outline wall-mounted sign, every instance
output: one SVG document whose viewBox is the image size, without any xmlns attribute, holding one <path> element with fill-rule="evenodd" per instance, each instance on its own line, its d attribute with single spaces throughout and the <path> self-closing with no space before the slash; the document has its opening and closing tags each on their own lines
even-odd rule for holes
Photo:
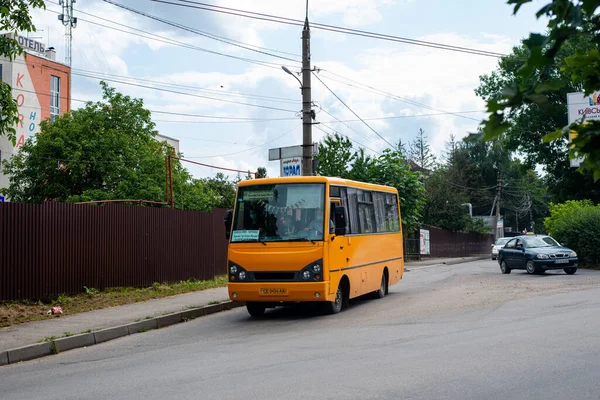
<svg viewBox="0 0 600 400">
<path fill-rule="evenodd" d="M 286 158 L 281 160 L 281 177 L 292 176 L 301 176 L 302 172 L 302 159 L 299 157 L 294 157 L 290 158 Z"/>
<path fill-rule="evenodd" d="M 585 117 L 584 121 L 596 120 L 600 119 L 600 92 L 593 92 L 588 96 L 584 96 L 584 92 L 567 93 L 568 121 L 569 126 Z M 582 157 L 570 160 L 571 167 L 579 167 L 583 159 Z M 570 130 L 569 139 L 570 143 L 576 136 L 576 132 Z"/>
<path fill-rule="evenodd" d="M 430 234 L 429 230 L 421 229 L 420 230 L 420 254 L 423 255 L 429 255 L 431 254 L 430 249 Z"/>
<path fill-rule="evenodd" d="M 3 35 L 3 36 L 16 39 L 21 47 L 27 50 L 30 50 L 39 53 L 45 53 L 46 49 L 44 44 L 40 42 L 36 41 L 20 35 L 16 35 L 12 33 L 8 33 Z"/>
</svg>

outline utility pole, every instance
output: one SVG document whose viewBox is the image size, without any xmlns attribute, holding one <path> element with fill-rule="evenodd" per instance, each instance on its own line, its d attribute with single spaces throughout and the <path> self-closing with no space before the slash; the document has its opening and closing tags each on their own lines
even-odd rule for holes
<svg viewBox="0 0 600 400">
<path fill-rule="evenodd" d="M 494 236 L 495 240 L 503 236 L 499 236 L 498 227 L 498 223 L 500 219 L 500 209 L 501 205 L 502 189 L 502 177 L 500 171 L 498 174 L 498 182 L 497 189 L 498 187 L 496 206 L 496 210 L 494 228 Z"/>
<path fill-rule="evenodd" d="M 306 15 L 304 27 L 302 33 L 302 92 L 303 114 L 303 137 L 302 152 L 303 156 L 302 173 L 303 176 L 313 176 L 313 164 L 312 122 L 314 114 L 312 109 L 311 90 L 311 76 L 310 53 L 310 31 L 308 17 L 308 0 L 306 2 Z"/>
<path fill-rule="evenodd" d="M 529 206 L 529 218 L 530 220 L 532 233 L 535 233 L 535 221 L 533 220 L 532 209 L 532 203 L 531 198 L 529 193 L 527 193 L 527 195 Z"/>
</svg>

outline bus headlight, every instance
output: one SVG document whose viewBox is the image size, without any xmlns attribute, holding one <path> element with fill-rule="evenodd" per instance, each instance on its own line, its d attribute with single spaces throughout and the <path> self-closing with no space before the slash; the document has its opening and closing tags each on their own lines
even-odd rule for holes
<svg viewBox="0 0 600 400">
<path fill-rule="evenodd" d="M 245 281 L 243 280 L 251 279 L 251 275 L 246 272 L 245 269 L 238 265 L 230 261 L 228 262 L 229 280 L 230 281 Z"/>
<path fill-rule="evenodd" d="M 322 259 L 312 262 L 301 270 L 298 276 L 298 280 L 303 281 L 319 281 L 319 282 L 323 280 L 323 276 L 322 272 L 323 270 Z"/>
</svg>

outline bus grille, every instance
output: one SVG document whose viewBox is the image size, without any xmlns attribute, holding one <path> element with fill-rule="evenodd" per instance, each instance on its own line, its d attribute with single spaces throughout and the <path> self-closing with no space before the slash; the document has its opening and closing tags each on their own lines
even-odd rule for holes
<svg viewBox="0 0 600 400">
<path fill-rule="evenodd" d="M 253 274 L 256 281 L 294 281 L 296 277 L 295 278 L 296 272 L 254 272 Z"/>
</svg>

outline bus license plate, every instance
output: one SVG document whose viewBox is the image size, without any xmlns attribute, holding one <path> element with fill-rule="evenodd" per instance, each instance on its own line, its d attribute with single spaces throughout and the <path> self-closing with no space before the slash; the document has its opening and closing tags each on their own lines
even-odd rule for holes
<svg viewBox="0 0 600 400">
<path fill-rule="evenodd" d="M 258 293 L 262 296 L 287 296 L 289 291 L 285 288 L 260 288 Z"/>
<path fill-rule="evenodd" d="M 569 260 L 567 259 L 560 259 L 555 261 L 556 264 L 565 264 L 569 263 Z"/>
</svg>

